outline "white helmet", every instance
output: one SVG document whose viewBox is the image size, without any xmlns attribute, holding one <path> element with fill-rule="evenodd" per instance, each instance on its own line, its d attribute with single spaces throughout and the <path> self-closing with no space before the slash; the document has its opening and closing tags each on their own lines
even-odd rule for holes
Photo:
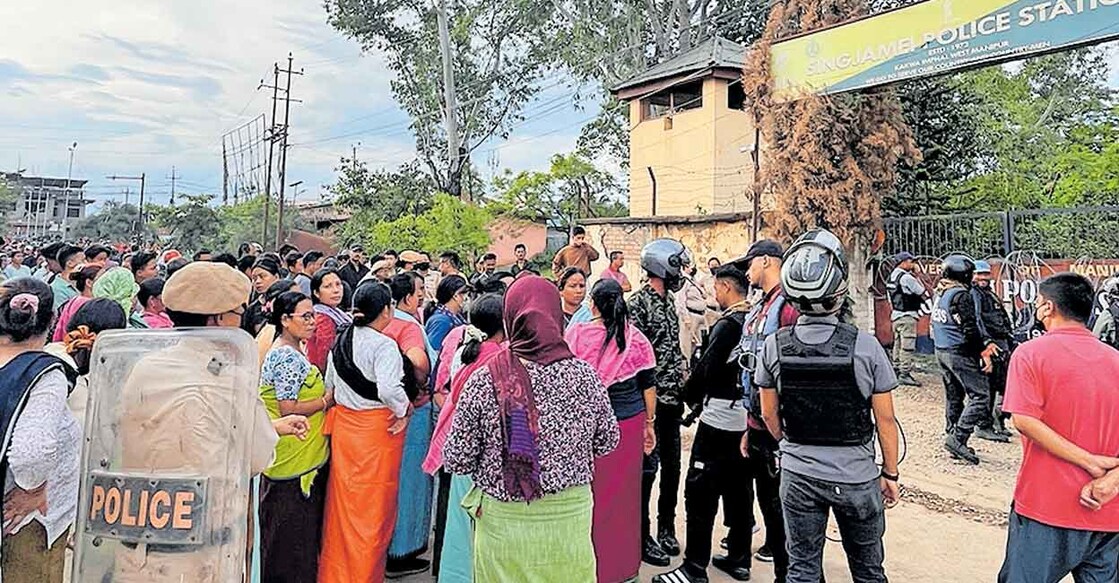
<svg viewBox="0 0 1119 583">
<path fill-rule="evenodd" d="M 815 229 L 798 238 L 785 254 L 781 272 L 781 281 L 786 298 L 795 304 L 802 313 L 810 315 L 830 315 L 840 310 L 848 290 L 847 264 L 842 244 L 836 236 L 827 230 Z"/>
</svg>

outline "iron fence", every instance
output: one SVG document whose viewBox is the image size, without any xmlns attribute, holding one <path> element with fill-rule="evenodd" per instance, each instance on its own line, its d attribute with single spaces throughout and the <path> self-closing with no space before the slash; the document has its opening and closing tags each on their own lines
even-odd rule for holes
<svg viewBox="0 0 1119 583">
<path fill-rule="evenodd" d="M 955 251 L 976 257 L 1008 256 L 1016 251 L 1027 250 L 1042 259 L 1093 257 L 1119 258 L 1119 206 L 1050 209 L 1016 210 L 1006 212 L 968 213 L 886 219 L 884 226 L 886 237 L 883 249 L 887 255 L 907 251 L 919 256 L 942 257 Z"/>
</svg>

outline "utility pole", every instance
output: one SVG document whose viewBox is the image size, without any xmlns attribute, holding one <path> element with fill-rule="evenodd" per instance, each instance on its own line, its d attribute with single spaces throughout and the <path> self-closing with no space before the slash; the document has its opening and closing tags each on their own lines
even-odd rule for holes
<svg viewBox="0 0 1119 583">
<path fill-rule="evenodd" d="M 282 132 L 282 137 L 280 155 L 280 173 L 278 177 L 280 185 L 276 241 L 276 248 L 279 249 L 283 243 L 283 221 L 287 155 L 290 124 L 290 106 L 292 101 L 291 94 L 291 78 L 293 74 L 303 75 L 303 70 L 297 71 L 292 71 L 293 59 L 292 53 L 289 52 L 287 69 L 283 70 L 287 75 L 284 102 L 285 100 L 284 122 Z"/>
<path fill-rule="evenodd" d="M 180 177 L 176 175 L 176 168 L 173 164 L 172 169 L 171 176 L 169 177 L 171 181 L 171 187 L 169 203 L 171 206 L 175 206 L 176 180 Z"/>
<path fill-rule="evenodd" d="M 276 112 L 279 88 L 278 85 L 279 71 L 278 64 L 274 63 L 274 80 L 271 86 L 265 85 L 262 78 L 258 90 L 263 87 L 269 87 L 273 89 L 271 123 L 267 136 L 268 146 L 266 183 L 264 194 L 264 204 L 262 226 L 263 231 L 261 241 L 262 246 L 267 244 L 267 231 L 269 219 L 269 209 L 271 201 L 271 186 L 273 155 L 273 147 L 276 136 Z"/>
<path fill-rule="evenodd" d="M 226 153 L 226 141 L 223 135 L 222 145 L 223 151 L 223 182 L 222 189 L 223 187 L 222 206 L 228 205 L 229 200 L 228 183 L 229 179 L 228 168 L 228 159 Z M 235 205 L 237 200 L 237 196 L 235 192 L 234 197 Z"/>
<path fill-rule="evenodd" d="M 436 0 L 436 10 L 440 49 L 443 67 L 444 95 L 445 104 L 444 113 L 447 137 L 448 157 L 449 166 L 447 178 L 449 194 L 458 197 L 463 197 L 461 182 L 461 167 L 460 160 L 462 156 L 457 123 L 457 101 L 453 68 L 453 56 L 451 50 L 446 0 Z"/>
<path fill-rule="evenodd" d="M 61 225 L 62 225 L 62 240 L 68 240 L 68 220 L 72 172 L 74 157 L 78 143 L 75 141 L 69 149 L 69 161 L 66 187 L 64 197 L 63 213 Z"/>
<path fill-rule="evenodd" d="M 128 180 L 140 182 L 138 223 L 138 227 L 136 233 L 138 239 L 142 239 L 145 224 L 144 209 L 145 195 L 146 173 L 142 173 L 138 176 L 124 176 L 112 175 L 105 178 L 111 180 Z"/>
</svg>

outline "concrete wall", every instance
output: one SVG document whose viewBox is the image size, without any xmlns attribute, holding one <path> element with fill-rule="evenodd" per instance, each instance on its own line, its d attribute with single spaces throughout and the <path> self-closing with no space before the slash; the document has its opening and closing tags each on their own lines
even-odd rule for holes
<svg viewBox="0 0 1119 583">
<path fill-rule="evenodd" d="M 672 116 L 642 121 L 642 106 L 640 100 L 630 101 L 630 215 L 634 217 L 653 217 L 652 183 L 647 169 L 652 168 L 657 180 L 657 191 L 655 215 L 668 217 L 723 213 L 746 212 L 751 209 L 752 162 L 749 153 L 753 143 L 754 132 L 750 117 L 746 112 L 728 108 L 728 80 L 709 76 L 703 83 L 703 108 L 679 112 Z"/>
<path fill-rule="evenodd" d="M 642 279 L 639 263 L 641 249 L 649 242 L 658 238 L 671 238 L 681 240 L 702 268 L 713 255 L 724 261 L 744 255 L 752 240 L 750 215 L 717 215 L 712 217 L 658 218 L 656 222 L 646 219 L 624 218 L 587 220 L 582 223 L 586 228 L 589 241 L 600 251 L 601 259 L 592 265 L 593 280 L 608 266 L 608 252 L 619 250 L 625 252 L 626 264 L 623 269 L 636 287 Z"/>
</svg>

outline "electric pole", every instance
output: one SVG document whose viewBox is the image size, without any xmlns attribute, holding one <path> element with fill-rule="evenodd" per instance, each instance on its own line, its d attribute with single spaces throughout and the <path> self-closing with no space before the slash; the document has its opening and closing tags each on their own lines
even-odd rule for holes
<svg viewBox="0 0 1119 583">
<path fill-rule="evenodd" d="M 271 201 L 271 188 L 273 153 L 273 147 L 276 136 L 276 112 L 279 89 L 278 85 L 279 71 L 278 64 L 274 63 L 274 80 L 271 86 L 265 85 L 263 78 L 258 89 L 262 87 L 269 87 L 273 89 L 271 123 L 267 136 L 268 146 L 266 183 L 265 187 L 261 245 L 267 245 L 267 231 L 269 219 L 269 209 Z"/>
<path fill-rule="evenodd" d="M 276 250 L 283 245 L 283 222 L 287 155 L 290 124 L 290 106 L 292 101 L 291 94 L 291 85 L 292 75 L 303 75 L 303 70 L 292 71 L 293 59 L 292 53 L 289 52 L 287 68 L 283 70 L 287 75 L 284 99 L 285 103 L 284 120 L 281 138 L 280 161 L 280 173 L 278 177 L 280 184 L 276 242 Z"/>
<path fill-rule="evenodd" d="M 173 165 L 171 174 L 169 178 L 171 182 L 171 187 L 169 203 L 172 206 L 176 205 L 175 204 L 176 184 L 176 180 L 181 177 L 176 175 L 176 167 Z"/>
<path fill-rule="evenodd" d="M 71 185 L 73 162 L 75 153 L 78 143 L 75 141 L 69 149 L 69 159 L 68 172 L 64 200 L 62 222 L 62 236 L 63 240 L 68 240 L 68 221 L 70 197 Z"/>
<path fill-rule="evenodd" d="M 461 147 L 459 141 L 459 132 L 457 124 L 457 101 L 453 68 L 453 56 L 451 50 L 446 0 L 436 0 L 436 11 L 440 48 L 443 68 L 444 94 L 445 105 L 444 112 L 447 137 L 448 157 L 449 164 L 447 178 L 447 185 L 449 193 L 453 196 L 462 197 L 461 176 Z"/>
<path fill-rule="evenodd" d="M 228 205 L 229 201 L 228 182 L 229 182 L 228 165 L 228 161 L 226 147 L 226 141 L 223 135 L 222 145 L 223 151 L 223 182 L 222 189 L 223 187 L 222 206 Z M 237 201 L 237 195 L 235 192 L 234 197 L 235 205 Z"/>
<path fill-rule="evenodd" d="M 138 239 L 142 240 L 144 231 L 145 221 L 144 212 L 146 173 L 142 173 L 138 176 L 124 176 L 112 175 L 105 178 L 111 180 L 131 180 L 140 182 L 139 201 L 138 226 L 136 234 Z"/>
</svg>

